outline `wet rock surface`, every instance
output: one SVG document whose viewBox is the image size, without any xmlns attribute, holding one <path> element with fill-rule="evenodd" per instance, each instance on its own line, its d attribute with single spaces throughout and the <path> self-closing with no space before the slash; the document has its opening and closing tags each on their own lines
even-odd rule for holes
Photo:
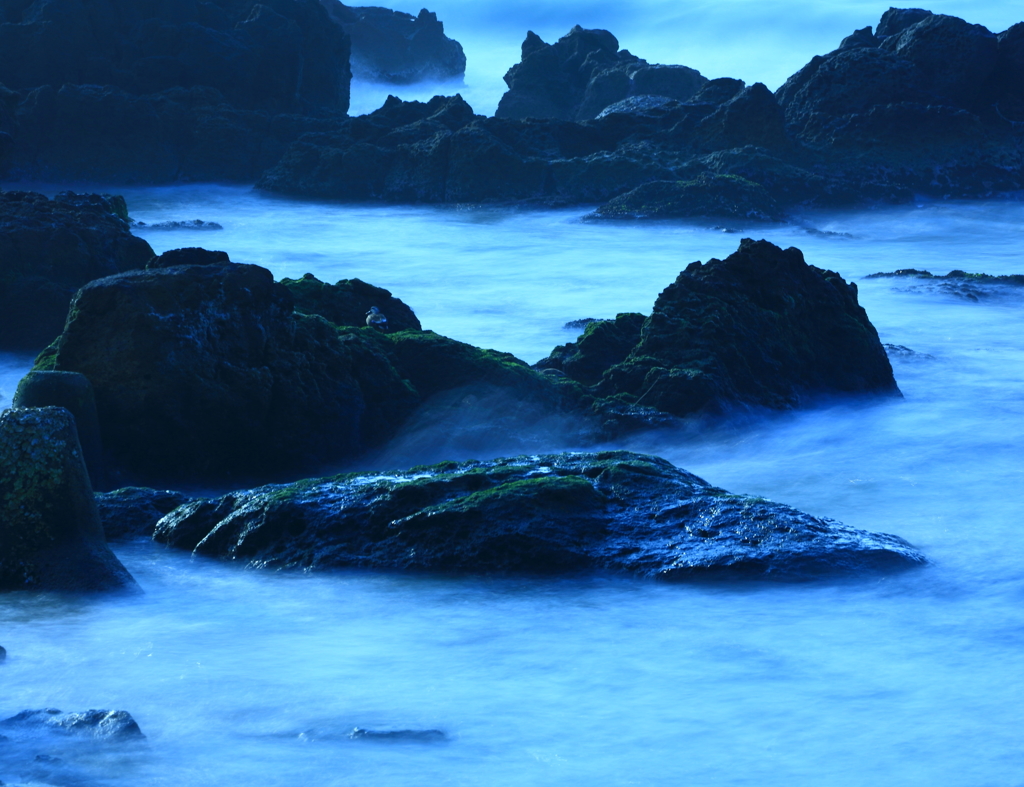
<svg viewBox="0 0 1024 787">
<path fill-rule="evenodd" d="M 1024 285 L 1024 274 L 994 275 L 979 273 L 970 273 L 957 269 L 942 275 L 933 274 L 926 270 L 901 269 L 890 272 L 880 272 L 868 275 L 868 279 L 886 278 L 910 285 L 907 289 L 920 289 L 938 291 L 974 302 L 984 299 L 1006 294 Z"/>
<path fill-rule="evenodd" d="M 42 732 L 60 735 L 69 735 L 94 738 L 113 741 L 144 739 L 145 736 L 129 712 L 121 710 L 89 710 L 81 712 L 65 713 L 56 709 L 51 708 L 38 710 L 26 710 L 12 717 L 0 721 L 0 729 L 13 733 L 22 732 Z"/>
<path fill-rule="evenodd" d="M 305 314 L 316 314 L 339 326 L 363 327 L 366 323 L 367 311 L 376 306 L 386 318 L 387 331 L 421 330 L 421 324 L 411 308 L 387 290 L 367 283 L 359 279 L 348 279 L 339 281 L 332 285 L 319 281 L 311 272 L 298 279 L 282 279 L 280 283 L 286 287 L 293 297 L 295 309 Z"/>
<path fill-rule="evenodd" d="M 559 370 L 592 390 L 596 396 L 645 405 L 678 416 L 748 405 L 785 409 L 799 405 L 802 397 L 831 393 L 900 395 L 890 365 L 876 332 L 857 300 L 856 284 L 846 282 L 836 273 L 808 265 L 797 248 L 784 250 L 768 242 L 743 239 L 738 250 L 724 260 L 692 263 L 659 295 L 651 315 L 621 314 L 613 321 L 591 323 L 577 342 L 558 347 L 535 367 Z"/>
<path fill-rule="evenodd" d="M 137 589 L 134 580 L 109 549 L 106 544 L 72 416 L 62 407 L 8 409 L 0 414 L 0 590 L 108 591 Z"/>
<path fill-rule="evenodd" d="M 38 350 L 46 346 L 62 329 L 71 299 L 77 289 L 89 281 L 126 270 L 142 268 L 154 253 L 147 242 L 132 235 L 129 229 L 127 207 L 123 198 L 116 196 L 60 192 L 52 200 L 36 192 L 0 191 L 0 350 Z"/>
<path fill-rule="evenodd" d="M 193 496 L 170 490 L 160 490 L 141 487 L 127 487 L 109 492 L 97 493 L 95 497 L 98 513 L 107 541 L 114 541 L 151 537 L 157 521 L 178 507 L 192 500 Z"/>
<path fill-rule="evenodd" d="M 266 487 L 188 503 L 158 522 L 155 540 L 199 554 L 224 558 L 252 568 L 319 570 L 346 567 L 455 573 L 559 574 L 598 570 L 669 580 L 711 577 L 799 580 L 897 570 L 925 563 L 923 556 L 901 538 L 857 530 L 762 499 L 730 494 L 656 457 L 617 451 L 594 454 L 535 455 L 487 461 L 451 462 L 394 473 L 355 474 Z"/>
</svg>

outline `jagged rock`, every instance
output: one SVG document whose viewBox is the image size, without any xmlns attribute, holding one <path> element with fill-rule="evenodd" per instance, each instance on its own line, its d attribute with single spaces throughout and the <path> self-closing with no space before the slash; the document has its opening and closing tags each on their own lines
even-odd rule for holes
<svg viewBox="0 0 1024 787">
<path fill-rule="evenodd" d="M 0 191 L 0 350 L 38 350 L 46 346 L 62 329 L 71 299 L 77 289 L 89 281 L 121 271 L 142 267 L 154 253 L 147 242 L 132 235 L 126 222 L 127 209 L 122 196 L 80 195 L 64 191 L 52 199 L 32 192 Z"/>
<path fill-rule="evenodd" d="M 341 476 L 266 487 L 181 506 L 157 524 L 155 540 L 199 554 L 222 557 L 253 568 L 320 570 L 343 567 L 451 572 L 557 574 L 599 570 L 670 580 L 720 576 L 795 580 L 907 568 L 926 560 L 901 538 L 856 530 L 759 498 L 729 494 L 659 458 L 623 452 L 527 456 L 460 463 L 451 462 L 399 472 Z"/>
<path fill-rule="evenodd" d="M 763 186 L 738 176 L 703 173 L 691 181 L 658 181 L 644 184 L 598 208 L 595 215 L 604 218 L 718 217 L 762 221 L 779 221 L 782 217 L 782 211 Z"/>
<path fill-rule="evenodd" d="M 73 417 L 62 407 L 8 409 L 0 414 L 0 590 L 31 589 L 35 590 L 90 591 L 137 589 L 134 580 L 106 545 L 78 440 Z"/>
<path fill-rule="evenodd" d="M 89 710 L 82 712 L 65 713 L 56 709 L 51 708 L 38 710 L 26 710 L 12 717 L 0 721 L 0 728 L 13 731 L 41 731 L 55 734 L 84 736 L 113 741 L 138 740 L 146 737 L 129 712 L 121 710 Z"/>
<path fill-rule="evenodd" d="M 359 279 L 344 279 L 332 285 L 319 281 L 311 272 L 298 279 L 283 278 L 280 283 L 286 287 L 292 295 L 295 309 L 306 314 L 317 314 L 335 325 L 361 327 L 366 324 L 366 315 L 371 307 L 377 306 L 387 319 L 388 331 L 421 330 L 421 326 L 412 309 L 385 289 L 373 286 Z"/>
<path fill-rule="evenodd" d="M 138 487 L 128 487 L 96 495 L 96 504 L 107 541 L 151 537 L 157 521 L 179 506 L 188 502 L 194 498 L 179 492 Z"/>
<path fill-rule="evenodd" d="M 577 25 L 565 36 L 552 45 L 547 44 L 530 30 L 522 46 L 522 60 L 508 71 L 504 78 L 509 88 L 500 101 L 495 116 L 502 118 L 546 118 L 577 121 L 595 118 L 608 106 L 634 95 L 658 95 L 684 102 L 695 95 L 707 81 L 699 72 L 685 66 L 651 65 L 625 50 L 619 51 L 617 38 L 606 30 L 586 30 Z"/>
<path fill-rule="evenodd" d="M 320 0 L 330 15 L 351 38 L 353 76 L 358 79 L 399 84 L 405 84 L 423 81 L 446 81 L 463 78 L 465 71 L 466 59 L 461 45 L 444 34 L 443 24 L 435 13 L 422 8 L 417 16 L 386 8 L 374 7 L 348 7 L 335 0 Z"/>
<path fill-rule="evenodd" d="M 169 250 L 149 260 L 146 265 L 146 270 L 152 270 L 179 266 L 204 265 L 224 265 L 230 263 L 229 255 L 223 251 L 209 250 L 199 247 L 188 247 Z"/>
<path fill-rule="evenodd" d="M 194 230 L 222 230 L 223 226 L 216 222 L 211 222 L 198 219 L 180 221 L 176 220 L 160 222 L 150 224 L 143 221 L 133 221 L 131 225 L 133 229 L 136 228 L 150 230 L 177 230 L 181 229 Z"/>
<path fill-rule="evenodd" d="M 600 396 L 651 407 L 676 416 L 725 410 L 741 404 L 787 409 L 798 405 L 804 396 L 827 393 L 866 393 L 900 395 L 877 333 L 857 301 L 856 285 L 846 283 L 837 273 L 808 266 L 798 248 L 784 250 L 768 242 L 744 239 L 737 251 L 724 260 L 691 263 L 659 296 L 652 312 L 636 334 L 636 316 L 627 315 L 606 328 L 591 325 L 579 342 L 559 347 L 537 367 L 559 369 Z M 639 339 L 624 356 L 625 346 L 633 335 Z"/>
</svg>

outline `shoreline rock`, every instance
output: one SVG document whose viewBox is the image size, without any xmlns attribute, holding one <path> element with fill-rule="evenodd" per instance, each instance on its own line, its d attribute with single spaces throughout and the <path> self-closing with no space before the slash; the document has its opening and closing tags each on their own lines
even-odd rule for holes
<svg viewBox="0 0 1024 787">
<path fill-rule="evenodd" d="M 480 574 L 568 574 L 597 571 L 674 581 L 708 578 L 797 581 L 900 570 L 924 564 L 925 558 L 900 537 L 863 532 L 762 499 L 727 493 L 659 458 L 620 451 L 602 453 L 541 455 L 434 465 L 404 471 L 352 474 L 265 487 L 185 504 L 158 521 L 154 536 L 158 542 L 199 554 L 223 558 L 250 568 L 312 571 L 348 567 L 388 570 Z"/>
</svg>

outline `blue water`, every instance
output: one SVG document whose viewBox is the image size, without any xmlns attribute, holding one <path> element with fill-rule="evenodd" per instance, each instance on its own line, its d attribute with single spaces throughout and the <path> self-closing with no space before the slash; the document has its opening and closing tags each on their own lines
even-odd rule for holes
<svg viewBox="0 0 1024 787">
<path fill-rule="evenodd" d="M 310 271 L 328 282 L 354 275 L 390 289 L 414 308 L 426 328 L 534 361 L 574 335 L 560 327 L 569 319 L 649 309 L 655 297 L 690 260 L 727 256 L 746 234 L 802 248 L 809 262 L 851 278 L 883 341 L 907 346 L 918 354 L 893 362 L 904 400 L 827 402 L 809 411 L 762 416 L 701 431 L 640 436 L 627 447 L 657 453 L 731 491 L 760 494 L 855 526 L 900 534 L 932 558 L 930 567 L 902 576 L 829 586 L 666 586 L 623 579 L 545 580 L 433 579 L 359 573 L 315 576 L 251 573 L 139 542 L 117 550 L 147 593 L 139 598 L 82 601 L 19 593 L 0 597 L 0 642 L 10 654 L 0 669 L 0 716 L 35 707 L 129 709 L 149 739 L 127 748 L 45 742 L 0 749 L 0 780 L 10 783 L 136 785 L 317 784 L 336 785 L 503 785 L 626 784 L 1018 786 L 1024 784 L 1024 530 L 1019 526 L 1024 494 L 1024 290 L 996 287 L 975 301 L 922 282 L 862 278 L 873 271 L 906 268 L 1024 273 L 1024 203 L 934 203 L 864 212 L 807 214 L 791 225 L 723 228 L 693 223 L 595 224 L 579 220 L 584 212 L 339 206 L 267 197 L 243 188 L 183 186 L 125 192 L 134 217 L 146 221 L 199 218 L 224 224 L 223 232 L 140 231 L 157 250 L 201 244 L 292 277 Z M 388 743 L 348 739 L 352 728 L 441 730 L 447 743 Z M 9 390 L 29 359 L 1 357 L 0 390 Z M 37 752 L 63 757 L 63 764 L 34 763 Z M 553 433 L 551 450 L 568 447 Z"/>
</svg>

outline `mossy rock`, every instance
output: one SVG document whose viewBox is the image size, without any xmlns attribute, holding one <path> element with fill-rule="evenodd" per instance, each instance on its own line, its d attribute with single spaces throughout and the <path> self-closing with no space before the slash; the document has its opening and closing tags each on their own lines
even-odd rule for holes
<svg viewBox="0 0 1024 787">
<path fill-rule="evenodd" d="M 779 221 L 784 218 L 783 211 L 763 186 L 740 176 L 703 173 L 693 180 L 681 181 L 657 181 L 641 185 L 599 207 L 594 215 L 604 218 L 718 218 L 752 220 L 760 222 Z"/>
<path fill-rule="evenodd" d="M 412 309 L 385 289 L 367 283 L 357 278 L 341 280 L 332 285 L 319 280 L 310 272 L 298 279 L 283 278 L 279 281 L 291 293 L 296 311 L 319 315 L 336 325 L 361 327 L 366 325 L 366 316 L 371 307 L 377 307 L 387 318 L 388 331 L 421 330 L 421 324 Z"/>
<path fill-rule="evenodd" d="M 598 571 L 672 580 L 706 577 L 757 578 L 796 580 L 897 570 L 925 563 L 924 557 L 900 538 L 856 530 L 764 499 L 731 494 L 654 456 L 617 452 L 537 455 L 416 467 L 405 471 L 342 475 L 282 486 L 269 486 L 181 506 L 158 522 L 155 540 L 202 555 L 221 557 L 252 568 L 316 571 L 346 567 L 461 573 L 561 574 Z"/>
<path fill-rule="evenodd" d="M 55 407 L 9 409 L 0 414 L 0 590 L 29 589 L 81 591 L 127 589 L 135 588 L 135 582 L 106 545 L 72 416 L 66 409 Z"/>
</svg>

